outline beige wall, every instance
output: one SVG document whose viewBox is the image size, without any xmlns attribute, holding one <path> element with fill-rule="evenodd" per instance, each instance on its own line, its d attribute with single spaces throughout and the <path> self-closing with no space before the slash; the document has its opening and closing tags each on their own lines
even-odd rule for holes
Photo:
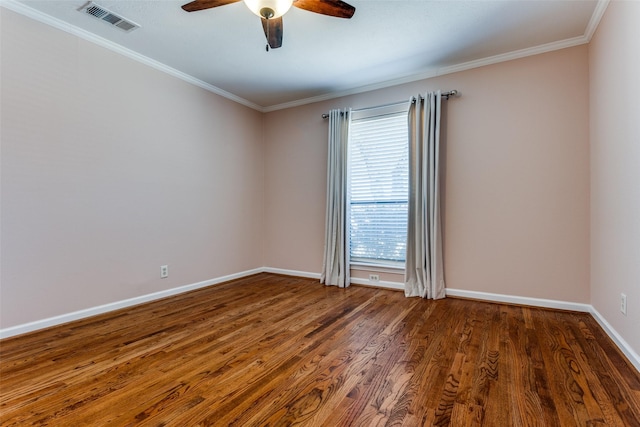
<svg viewBox="0 0 640 427">
<path fill-rule="evenodd" d="M 320 114 L 337 107 L 360 108 L 397 101 L 428 90 L 457 88 L 464 96 L 447 103 L 446 197 L 444 202 L 446 275 L 450 288 L 589 303 L 589 215 L 588 58 L 586 45 L 454 74 L 263 115 L 85 41 L 2 9 L 2 95 L 1 166 L 2 212 L 0 322 L 2 328 L 264 266 L 319 274 L 322 262 L 325 207 L 327 125 Z M 159 265 L 170 264 L 170 278 L 159 280 Z M 401 280 L 401 276 L 381 275 L 382 280 Z"/>
<path fill-rule="evenodd" d="M 640 21 L 640 2 L 611 1 L 589 47 L 590 65 L 591 196 L 591 282 L 592 304 L 634 350 L 636 354 L 640 354 L 640 106 Z M 627 316 L 620 312 L 620 293 L 627 294 Z"/>
<path fill-rule="evenodd" d="M 347 107 L 360 108 L 408 99 L 412 94 L 438 89 L 459 89 L 463 97 L 447 102 L 446 194 L 444 206 L 445 236 L 445 271 L 448 288 L 585 303 L 590 302 L 589 279 L 589 205 L 588 58 L 586 45 L 567 49 L 385 89 L 266 114 L 265 262 L 270 267 L 317 273 L 321 270 L 325 208 L 327 124 L 320 115 L 332 108 Z M 391 275 L 381 279 L 394 280 Z"/>
<path fill-rule="evenodd" d="M 239 272 L 262 266 L 263 168 L 262 114 L 56 29 L 0 8 L 2 37 L 1 148 L 1 285 L 0 328 L 8 327 Z M 170 266 L 170 278 L 160 280 L 158 272 L 162 263 Z"/>
</svg>

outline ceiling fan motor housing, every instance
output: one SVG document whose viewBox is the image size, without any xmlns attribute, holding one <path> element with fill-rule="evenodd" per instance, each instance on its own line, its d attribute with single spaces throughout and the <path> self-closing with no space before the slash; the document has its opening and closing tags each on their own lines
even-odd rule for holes
<svg viewBox="0 0 640 427">
<path fill-rule="evenodd" d="M 254 13 L 262 18 L 271 19 L 280 17 L 286 13 L 290 8 L 292 6 L 293 0 L 244 0 L 245 5 Z"/>
<path fill-rule="evenodd" d="M 262 25 L 267 41 L 267 52 L 271 48 L 275 49 L 282 46 L 283 32 L 283 23 L 282 16 L 290 9 L 294 2 L 297 8 L 328 16 L 351 19 L 355 11 L 355 7 L 341 0 L 242 0 L 251 12 L 260 17 Z M 194 0 L 181 6 L 186 12 L 193 12 L 222 6 L 239 2 L 240 0 Z"/>
<path fill-rule="evenodd" d="M 268 19 L 273 18 L 275 14 L 274 10 L 268 7 L 264 7 L 260 9 L 260 14 L 262 18 Z"/>
</svg>

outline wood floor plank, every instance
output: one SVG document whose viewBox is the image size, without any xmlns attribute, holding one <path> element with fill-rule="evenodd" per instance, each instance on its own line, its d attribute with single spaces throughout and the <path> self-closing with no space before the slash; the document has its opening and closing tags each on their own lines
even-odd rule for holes
<svg viewBox="0 0 640 427">
<path fill-rule="evenodd" d="M 79 321 L 0 341 L 0 426 L 46 425 L 185 426 L 485 426 L 640 426 L 640 376 L 589 314 L 496 304 L 453 298 L 435 301 L 404 297 L 400 292 L 354 286 L 347 289 L 326 287 L 313 280 L 264 273 Z"/>
<path fill-rule="evenodd" d="M 312 353 L 306 354 L 302 361 L 302 369 L 295 372 L 284 383 L 285 387 L 277 387 L 274 391 L 274 398 L 270 401 L 271 412 L 266 418 L 288 419 L 278 413 L 295 411 L 306 402 L 297 400 L 301 389 L 303 394 L 310 394 L 314 400 L 318 397 L 325 401 L 330 399 L 335 400 L 338 392 L 346 394 L 345 388 L 350 388 L 349 384 L 342 380 L 345 367 L 356 369 L 368 358 L 369 346 L 375 350 L 383 347 L 379 341 L 383 331 L 371 326 L 375 326 L 367 321 L 368 316 L 378 311 L 381 316 L 385 310 L 392 316 L 394 310 L 387 310 L 390 306 L 377 309 L 363 305 L 357 314 L 359 320 L 352 316 L 357 313 L 352 313 L 343 320 L 348 321 L 343 326 L 336 325 L 345 331 L 337 341 L 330 339 L 334 334 L 334 330 L 325 331 L 325 338 L 321 338 L 322 344 Z M 250 423 L 267 423 L 266 419 L 243 420 Z M 351 382 L 356 382 L 357 374 L 348 376 Z M 328 391 L 318 395 L 320 389 Z M 296 402 L 287 407 L 286 402 Z M 323 356 L 318 358 L 318 351 Z"/>
</svg>

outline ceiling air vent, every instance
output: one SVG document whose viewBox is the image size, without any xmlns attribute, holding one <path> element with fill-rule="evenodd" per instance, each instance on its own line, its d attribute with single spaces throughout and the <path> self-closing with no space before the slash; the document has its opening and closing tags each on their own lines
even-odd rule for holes
<svg viewBox="0 0 640 427">
<path fill-rule="evenodd" d="M 133 31 L 135 29 L 141 26 L 116 14 L 92 2 L 88 2 L 83 7 L 78 10 L 83 13 L 84 13 L 127 32 Z"/>
</svg>

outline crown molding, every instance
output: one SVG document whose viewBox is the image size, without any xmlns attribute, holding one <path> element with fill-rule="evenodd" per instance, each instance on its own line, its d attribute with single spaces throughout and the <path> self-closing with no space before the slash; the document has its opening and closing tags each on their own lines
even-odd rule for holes
<svg viewBox="0 0 640 427">
<path fill-rule="evenodd" d="M 594 34 L 611 0 L 598 0 L 596 7 L 593 13 L 585 31 L 584 35 L 588 42 L 590 41 Z"/>
<path fill-rule="evenodd" d="M 106 39 L 38 11 L 14 0 L 0 0 L 0 6 L 21 14 L 106 48 L 216 94 L 263 113 L 286 109 L 390 87 L 485 66 L 545 53 L 589 43 L 596 30 L 601 19 L 605 12 L 610 0 L 598 0 L 593 13 L 583 35 L 576 37 L 481 59 L 438 68 L 429 68 L 417 73 L 386 81 L 344 90 L 340 90 L 316 96 L 265 107 L 259 105 L 203 81 L 185 73 L 112 42 Z"/>
<path fill-rule="evenodd" d="M 601 19 L 605 12 L 610 0 L 598 0 L 593 13 L 583 35 L 563 40 L 510 52 L 481 59 L 439 68 L 430 68 L 416 74 L 356 88 L 340 91 L 271 106 L 263 107 L 263 112 L 270 112 L 338 98 L 404 84 L 435 77 L 476 68 L 554 51 L 589 43 Z"/>
<path fill-rule="evenodd" d="M 481 59 L 439 68 L 429 68 L 418 73 L 403 77 L 360 87 L 326 94 L 271 106 L 262 108 L 264 112 L 268 112 L 305 105 L 318 102 L 395 86 L 435 77 L 468 70 L 485 66 L 559 50 L 588 43 L 589 41 L 585 35 L 510 52 Z"/>
<path fill-rule="evenodd" d="M 263 112 L 263 108 L 252 102 L 203 81 L 160 62 L 140 54 L 111 41 L 56 18 L 48 15 L 14 0 L 0 0 L 0 6 L 45 24 L 53 27 L 110 50 L 172 76 L 250 108 Z"/>
<path fill-rule="evenodd" d="M 572 38 L 549 43 L 533 47 L 510 52 L 505 54 L 501 54 L 481 59 L 450 66 L 444 67 L 438 70 L 438 75 L 444 75 L 499 63 L 541 54 L 589 43 L 585 36 L 579 36 Z"/>
</svg>

